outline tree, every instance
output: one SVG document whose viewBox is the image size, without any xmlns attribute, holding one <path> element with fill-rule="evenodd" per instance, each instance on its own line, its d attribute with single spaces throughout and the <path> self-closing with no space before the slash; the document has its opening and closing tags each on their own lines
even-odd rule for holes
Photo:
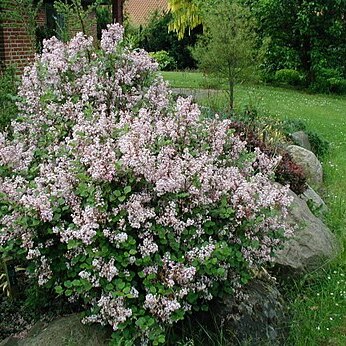
<svg viewBox="0 0 346 346">
<path fill-rule="evenodd" d="M 205 32 L 193 50 L 193 55 L 198 62 L 201 69 L 206 72 L 218 77 L 223 81 L 227 81 L 228 87 L 227 91 L 229 95 L 229 108 L 233 111 L 234 101 L 234 86 L 241 81 L 249 79 L 254 76 L 258 65 L 259 53 L 255 49 L 256 43 L 255 22 L 251 19 L 249 10 L 236 1 L 228 0 L 224 1 L 218 0 L 216 5 L 204 18 L 204 26 Z"/>
<path fill-rule="evenodd" d="M 306 75 L 308 84 L 313 83 L 322 69 L 333 69 L 339 71 L 340 75 L 346 76 L 346 70 L 344 62 L 346 58 L 346 0 L 340 0 L 267 0 L 245 0 L 253 9 L 254 14 L 260 23 L 259 30 L 261 37 L 271 37 L 271 42 L 266 55 L 265 68 L 269 74 L 283 68 L 291 68 L 301 70 Z"/>
<path fill-rule="evenodd" d="M 124 3 L 124 0 L 111 0 L 112 2 L 112 19 L 113 23 L 118 23 L 122 25 L 123 23 L 124 11 L 123 7 Z"/>
<path fill-rule="evenodd" d="M 191 31 L 190 35 L 186 35 L 181 39 L 179 40 L 176 33 L 171 31 L 168 31 L 167 28 L 172 19 L 171 13 L 168 13 L 163 16 L 159 13 L 153 13 L 148 23 L 141 32 L 138 44 L 140 48 L 144 48 L 147 52 L 155 52 L 163 50 L 167 51 L 176 61 L 178 69 L 194 68 L 196 67 L 196 63 L 191 54 L 190 47 L 195 45 L 198 35 L 202 33 L 202 28 L 198 27 L 192 30 Z"/>
<path fill-rule="evenodd" d="M 64 19 L 62 27 L 58 27 L 59 35 L 64 41 L 69 41 L 76 32 L 81 31 L 86 35 L 91 35 L 94 25 L 96 25 L 96 18 L 94 18 L 95 9 L 101 4 L 102 0 L 97 0 L 89 2 L 88 3 L 82 0 L 73 0 L 67 1 L 63 0 L 59 0 L 54 2 L 54 7 L 57 13 Z"/>
<path fill-rule="evenodd" d="M 168 0 L 168 7 L 172 15 L 172 20 L 169 26 L 169 30 L 177 33 L 179 39 L 182 39 L 184 37 L 186 30 L 190 31 L 202 23 L 202 5 L 204 4 L 197 0 Z"/>
<path fill-rule="evenodd" d="M 168 0 L 168 7 L 172 16 L 172 20 L 169 26 L 169 30 L 177 33 L 179 40 L 186 36 L 187 31 L 189 35 L 193 29 L 204 23 L 204 19 L 219 1 L 220 0 Z"/>
</svg>

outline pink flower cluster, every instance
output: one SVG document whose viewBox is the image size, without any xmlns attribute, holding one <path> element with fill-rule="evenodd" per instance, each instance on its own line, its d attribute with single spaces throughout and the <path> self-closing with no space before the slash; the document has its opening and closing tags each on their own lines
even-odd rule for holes
<svg viewBox="0 0 346 346">
<path fill-rule="evenodd" d="M 199 107 L 189 98 L 178 98 L 175 103 L 165 82 L 156 73 L 157 65 L 144 50 L 131 50 L 122 46 L 123 28 L 118 25 L 111 25 L 103 33 L 100 51 L 94 52 L 91 39 L 79 34 L 67 45 L 54 38 L 45 41 L 42 55 L 25 72 L 20 90 L 19 117 L 12 123 L 11 134 L 0 134 L 0 164 L 10 173 L 0 178 L 0 193 L 8 207 L 5 215 L 0 215 L 0 247 L 16 238 L 26 251 L 28 259 L 36 262 L 38 282 L 43 285 L 50 280 L 60 286 L 62 278 L 56 276 L 55 261 L 51 248 L 59 249 L 66 271 L 72 268 L 78 273 L 77 278 L 87 281 L 93 288 L 74 292 L 92 306 L 94 313 L 84 320 L 111 324 L 115 331 L 128 320 L 137 318 L 131 307 L 139 305 L 159 321 L 171 323 L 174 313 L 192 309 L 187 300 L 188 295 L 196 293 L 203 299 L 211 299 L 211 289 L 216 282 L 226 282 L 234 274 L 228 257 L 215 259 L 225 245 L 236 248 L 249 266 L 255 266 L 271 260 L 273 252 L 281 243 L 279 232 L 289 236 L 292 231 L 284 221 L 290 201 L 287 187 L 275 185 L 271 179 L 279 158 L 265 156 L 259 149 L 249 154 L 246 150 L 246 143 L 235 137 L 229 120 L 203 119 Z M 143 289 L 143 280 L 160 285 L 161 293 L 152 293 L 149 286 Z M 216 274 L 198 271 L 211 263 L 221 270 Z M 109 293 L 111 285 L 118 288 Z M 234 279 L 234 288 L 240 283 Z"/>
</svg>

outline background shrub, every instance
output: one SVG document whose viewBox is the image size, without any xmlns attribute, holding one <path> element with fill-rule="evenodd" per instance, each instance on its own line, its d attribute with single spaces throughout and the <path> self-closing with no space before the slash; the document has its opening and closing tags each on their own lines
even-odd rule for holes
<svg viewBox="0 0 346 346">
<path fill-rule="evenodd" d="M 123 41 L 123 28 L 118 25 L 110 25 L 101 38 L 101 51 L 94 51 L 92 39 L 79 34 L 66 45 L 54 38 L 44 42 L 43 53 L 30 68 L 26 69 L 20 89 L 19 118 L 13 122 L 12 135 L 0 133 L 0 165 L 1 171 L 0 198 L 0 249 L 2 254 L 28 263 L 28 269 L 40 285 L 86 307 L 84 322 L 96 322 L 113 326 L 113 345 L 132 345 L 138 342 L 162 343 L 166 340 L 164 327 L 184 318 L 185 314 L 195 310 L 207 309 L 210 299 L 239 293 L 239 288 L 251 278 L 252 269 L 271 260 L 274 252 L 293 231 L 283 223 L 290 200 L 287 187 L 274 186 L 273 177 L 278 158 L 266 155 L 257 147 L 250 153 L 246 148 L 246 143 L 236 136 L 230 120 L 202 119 L 198 106 L 190 98 L 173 101 L 165 83 L 156 72 L 158 66 L 145 51 L 126 48 Z"/>
<path fill-rule="evenodd" d="M 177 34 L 173 32 L 168 32 L 168 25 L 171 20 L 171 15 L 169 14 L 164 15 L 154 14 L 149 22 L 145 27 L 141 29 L 140 39 L 138 43 L 139 47 L 151 52 L 156 52 L 164 50 L 168 52 L 171 57 L 177 62 L 177 69 L 191 69 L 196 68 L 196 63 L 191 54 L 189 47 L 195 45 L 197 39 L 197 35 L 202 32 L 201 26 L 193 30 L 181 40 L 178 40 Z"/>
<path fill-rule="evenodd" d="M 287 46 L 276 42 L 271 40 L 268 45 L 261 68 L 262 77 L 265 82 L 274 82 L 275 84 L 276 77 L 275 75 L 277 71 L 282 70 L 297 70 L 299 67 L 299 56 L 295 50 Z"/>
<path fill-rule="evenodd" d="M 336 93 L 341 94 L 346 93 L 346 79 L 344 79 L 342 73 L 337 69 L 328 68 L 317 66 L 315 74 L 316 74 L 316 77 L 310 88 L 315 92 L 332 93 Z"/>
<path fill-rule="evenodd" d="M 173 57 L 171 57 L 167 51 L 161 50 L 162 51 L 153 52 L 149 53 L 151 57 L 155 59 L 158 63 L 159 65 L 159 69 L 162 70 L 170 71 L 176 69 L 177 65 L 177 64 Z"/>
<path fill-rule="evenodd" d="M 328 92 L 339 94 L 345 94 L 346 92 L 346 79 L 338 78 L 330 78 L 326 80 L 326 85 Z"/>
<path fill-rule="evenodd" d="M 275 72 L 275 80 L 277 83 L 289 85 L 293 86 L 297 86 L 302 85 L 302 81 L 303 79 L 301 75 L 298 71 L 291 69 L 282 69 Z"/>
</svg>

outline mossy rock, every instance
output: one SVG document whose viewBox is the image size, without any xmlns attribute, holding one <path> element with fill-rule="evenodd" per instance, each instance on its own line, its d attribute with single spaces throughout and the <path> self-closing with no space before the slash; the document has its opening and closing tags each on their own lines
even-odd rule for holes
<svg viewBox="0 0 346 346">
<path fill-rule="evenodd" d="M 81 346 L 99 346 L 108 345 L 111 335 L 111 330 L 104 328 L 99 325 L 84 325 L 80 322 L 81 318 L 79 314 L 76 314 L 60 318 L 46 325 L 39 323 L 34 326 L 29 332 L 27 338 L 21 339 L 9 338 L 0 343 L 0 346 Z"/>
</svg>

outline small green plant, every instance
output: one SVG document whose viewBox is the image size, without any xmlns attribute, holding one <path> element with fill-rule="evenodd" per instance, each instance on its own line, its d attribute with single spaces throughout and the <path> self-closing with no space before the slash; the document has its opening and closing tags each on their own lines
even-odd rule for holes
<svg viewBox="0 0 346 346">
<path fill-rule="evenodd" d="M 293 133 L 299 131 L 304 131 L 306 130 L 306 126 L 305 122 L 299 119 L 288 119 L 288 118 L 282 121 L 282 128 L 288 137 L 289 136 Z"/>
<path fill-rule="evenodd" d="M 317 133 L 313 131 L 308 130 L 306 132 L 308 136 L 312 151 L 320 158 L 323 158 L 330 150 L 330 143 Z"/>
<path fill-rule="evenodd" d="M 12 119 L 14 119 L 17 113 L 17 108 L 15 103 L 17 87 L 19 78 L 16 73 L 16 69 L 13 67 L 9 67 L 0 73 L 0 131 L 3 131 L 10 123 Z"/>
<path fill-rule="evenodd" d="M 16 282 L 16 273 L 27 270 L 25 268 L 18 266 L 13 266 L 10 260 L 2 260 L 0 263 L 0 291 L 4 294 L 9 298 L 13 299 L 14 290 L 13 283 Z"/>
<path fill-rule="evenodd" d="M 8 297 L 12 296 L 11 295 L 11 288 L 9 279 L 6 264 L 5 266 L 5 262 L 1 262 L 0 265 L 0 293 L 1 291 L 3 295 L 4 294 Z"/>
<path fill-rule="evenodd" d="M 298 131 L 304 131 L 307 135 L 311 146 L 311 150 L 320 158 L 323 158 L 330 150 L 330 142 L 324 139 L 321 135 L 315 131 L 308 129 L 305 123 L 301 120 L 287 119 L 281 122 L 281 126 L 282 132 L 287 136 L 285 137 L 290 138 L 291 134 Z"/>
</svg>

